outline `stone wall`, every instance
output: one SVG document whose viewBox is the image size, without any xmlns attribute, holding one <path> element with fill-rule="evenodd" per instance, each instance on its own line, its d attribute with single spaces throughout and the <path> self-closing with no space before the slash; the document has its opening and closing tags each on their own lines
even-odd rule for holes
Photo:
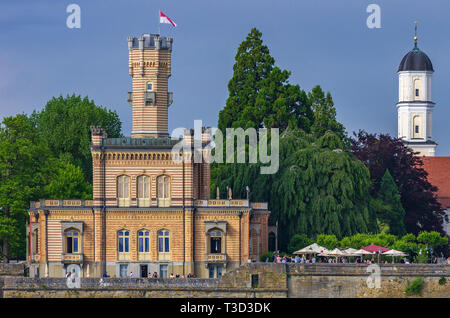
<svg viewBox="0 0 450 318">
<path fill-rule="evenodd" d="M 25 267 L 25 263 L 0 263 L 0 277 L 5 276 L 24 276 Z"/>
<path fill-rule="evenodd" d="M 380 266 L 380 272 L 379 288 L 377 288 L 375 276 L 370 276 L 376 274 L 376 268 L 358 264 L 288 264 L 287 269 L 289 297 L 307 298 L 308 297 L 331 297 L 335 298 L 346 297 L 406 297 L 404 290 L 415 278 L 420 277 L 424 278 L 422 297 L 450 297 L 450 265 L 400 264 L 389 264 Z M 445 277 L 447 282 L 443 285 L 438 284 L 441 277 Z"/>
<path fill-rule="evenodd" d="M 240 297 L 244 298 L 273 297 L 405 297 L 404 289 L 411 281 L 420 276 L 424 278 L 422 297 L 450 297 L 450 265 L 406 265 L 402 264 L 394 265 L 380 265 L 380 288 L 371 288 L 371 282 L 377 282 L 371 278 L 373 267 L 357 264 L 290 264 L 250 263 L 228 272 L 219 279 L 156 279 L 134 278 L 81 278 L 79 288 L 68 288 L 65 278 L 45 278 L 3 277 L 3 297 L 149 297 L 153 298 L 162 297 L 222 297 L 227 298 Z M 442 285 L 438 282 L 442 277 L 446 277 L 446 283 Z"/>
</svg>

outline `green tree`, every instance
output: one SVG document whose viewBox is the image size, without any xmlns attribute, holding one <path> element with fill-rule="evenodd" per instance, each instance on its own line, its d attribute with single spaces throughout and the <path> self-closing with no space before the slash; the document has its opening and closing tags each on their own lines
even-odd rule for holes
<svg viewBox="0 0 450 318">
<path fill-rule="evenodd" d="M 383 178 L 382 176 L 380 187 L 378 193 L 378 197 L 383 203 L 383 209 L 379 211 L 378 210 L 380 219 L 387 223 L 389 227 L 389 233 L 399 236 L 404 235 L 406 232 L 404 221 L 405 212 L 402 205 L 401 200 L 400 193 L 395 182 L 387 168 Z"/>
<path fill-rule="evenodd" d="M 245 197 L 245 187 L 250 186 L 250 200 L 255 201 L 268 201 L 271 211 L 270 222 L 274 223 L 278 220 L 280 248 L 286 249 L 290 238 L 298 233 L 303 233 L 310 237 L 314 237 L 318 234 L 333 234 L 340 238 L 358 233 L 377 232 L 376 217 L 370 206 L 370 178 L 368 170 L 363 164 L 348 153 L 342 150 L 342 143 L 339 137 L 330 132 L 318 139 L 301 131 L 295 130 L 286 130 L 280 138 L 280 167 L 277 173 L 272 175 L 261 175 L 259 170 L 260 164 L 232 164 L 224 165 L 216 174 L 216 185 L 220 187 L 222 196 L 226 194 L 226 186 L 231 187 L 236 197 Z"/>
<path fill-rule="evenodd" d="M 64 156 L 65 160 L 69 159 L 71 163 L 82 168 L 86 179 L 91 183 L 92 177 L 92 160 L 90 150 L 91 139 L 90 130 L 91 125 L 102 126 L 106 131 L 109 137 L 121 137 L 121 122 L 116 112 L 96 105 L 94 102 L 86 97 L 72 95 L 64 97 L 52 98 L 40 112 L 34 112 L 32 116 L 42 139 L 47 142 L 52 153 L 56 157 Z"/>
<path fill-rule="evenodd" d="M 252 112 L 251 109 L 254 108 L 257 96 L 262 86 L 262 80 L 268 77 L 274 66 L 274 59 L 269 53 L 269 49 L 263 43 L 261 38 L 262 34 L 254 27 L 247 36 L 245 41 L 240 44 L 235 59 L 236 62 L 233 67 L 233 75 L 228 84 L 229 97 L 226 102 L 226 106 L 219 112 L 219 119 L 218 128 L 224 131 L 228 127 L 246 127 L 246 122 L 242 123 L 241 115 L 245 113 L 245 117 L 250 117 Z"/>
<path fill-rule="evenodd" d="M 446 236 L 441 236 L 441 234 L 435 231 L 428 232 L 426 231 L 422 231 L 417 237 L 417 241 L 421 243 L 425 244 L 426 248 L 433 248 L 433 250 L 436 250 L 439 246 L 443 246 L 448 244 L 448 237 Z"/>
<path fill-rule="evenodd" d="M 25 253 L 25 226 L 27 218 L 26 210 L 29 206 L 30 199 L 36 199 L 43 180 L 40 168 L 46 161 L 49 157 L 49 151 L 45 144 L 42 143 L 37 131 L 33 125 L 32 121 L 23 113 L 13 117 L 5 117 L 0 128 L 0 207 L 2 212 L 0 215 L 0 239 L 3 243 L 2 254 L 4 260 L 8 260 L 12 257 L 23 257 Z"/>
<path fill-rule="evenodd" d="M 335 235 L 322 234 L 318 234 L 320 235 L 317 235 L 317 244 L 324 247 L 329 250 L 331 250 L 337 247 L 339 243 L 339 242 Z"/>
<path fill-rule="evenodd" d="M 224 107 L 219 114 L 218 128 L 223 132 L 229 127 L 246 129 L 250 127 L 257 128 L 264 127 L 268 128 L 273 127 L 283 129 L 290 126 L 304 129 L 308 131 L 312 120 L 312 113 L 306 93 L 297 85 L 292 85 L 287 82 L 291 73 L 274 66 L 275 60 L 270 54 L 268 47 L 263 44 L 261 32 L 253 28 L 239 47 L 235 59 L 235 63 L 233 67 L 233 75 L 228 84 L 229 96 Z"/>
<path fill-rule="evenodd" d="M 51 159 L 51 168 L 47 170 L 49 178 L 49 183 L 43 187 L 43 197 L 47 198 L 68 199 L 92 199 L 92 185 L 84 179 L 85 177 L 81 168 L 70 163 L 59 159 Z"/>
<path fill-rule="evenodd" d="M 311 132 L 317 137 L 321 137 L 328 131 L 335 132 L 346 145 L 350 145 L 349 144 L 346 132 L 344 126 L 336 120 L 336 111 L 333 100 L 330 93 L 325 94 L 319 85 L 317 85 L 308 94 L 308 98 L 312 108 L 314 116 L 313 123 L 311 127 Z"/>
<path fill-rule="evenodd" d="M 315 242 L 310 238 L 307 237 L 306 234 L 295 234 L 291 239 L 288 246 L 288 252 L 291 253 L 292 253 L 309 245 Z"/>
</svg>

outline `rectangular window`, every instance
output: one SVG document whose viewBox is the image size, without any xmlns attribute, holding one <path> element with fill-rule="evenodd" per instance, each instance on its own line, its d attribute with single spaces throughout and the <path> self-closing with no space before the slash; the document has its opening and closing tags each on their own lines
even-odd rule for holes
<svg viewBox="0 0 450 318">
<path fill-rule="evenodd" d="M 165 247 L 164 245 L 165 249 L 164 252 L 169 252 L 169 237 L 165 237 Z"/>
<path fill-rule="evenodd" d="M 416 89 L 415 92 L 415 96 L 417 96 L 418 98 L 419 94 L 419 89 Z"/>
<path fill-rule="evenodd" d="M 72 246 L 72 237 L 67 237 L 67 253 L 73 253 L 72 248 L 73 244 Z"/>
<path fill-rule="evenodd" d="M 140 253 L 144 252 L 143 243 L 143 238 L 139 238 L 139 252 L 142 252 Z"/>
<path fill-rule="evenodd" d="M 129 251 L 129 239 L 127 236 L 125 239 L 125 252 L 128 253 Z"/>
<path fill-rule="evenodd" d="M 149 252 L 149 238 L 145 238 L 145 252 Z"/>
<path fill-rule="evenodd" d="M 415 127 L 415 133 L 419 133 L 419 127 L 417 124 Z"/>
<path fill-rule="evenodd" d="M 221 238 L 216 237 L 212 237 L 210 241 L 211 249 L 211 253 L 221 253 Z"/>
<path fill-rule="evenodd" d="M 73 239 L 73 253 L 78 253 L 78 239 L 79 238 L 75 237 Z"/>
<path fill-rule="evenodd" d="M 158 240 L 159 252 L 163 252 L 163 237 L 159 237 Z"/>
<path fill-rule="evenodd" d="M 119 238 L 119 252 L 123 252 L 124 251 L 123 244 L 123 238 Z"/>
</svg>

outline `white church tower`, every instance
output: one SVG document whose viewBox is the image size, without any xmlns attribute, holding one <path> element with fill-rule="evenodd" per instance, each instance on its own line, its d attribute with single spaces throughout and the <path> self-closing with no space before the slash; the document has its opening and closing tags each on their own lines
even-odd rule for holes
<svg viewBox="0 0 450 318">
<path fill-rule="evenodd" d="M 419 153 L 418 156 L 435 156 L 435 150 L 437 145 L 432 139 L 432 112 L 435 104 L 432 100 L 432 75 L 434 71 L 431 61 L 427 55 L 418 48 L 417 43 L 417 21 L 416 24 L 416 34 L 414 38 L 414 48 L 404 56 L 398 68 L 399 84 L 399 100 L 397 104 L 398 116 L 398 138 L 401 138 L 408 147 Z"/>
</svg>

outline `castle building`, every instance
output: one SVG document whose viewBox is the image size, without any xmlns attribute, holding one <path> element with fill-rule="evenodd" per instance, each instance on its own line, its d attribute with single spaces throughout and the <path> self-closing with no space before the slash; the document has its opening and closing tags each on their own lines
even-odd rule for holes
<svg viewBox="0 0 450 318">
<path fill-rule="evenodd" d="M 146 277 L 156 272 L 159 277 L 168 277 L 171 273 L 186 276 L 190 274 L 205 278 L 215 278 L 249 260 L 256 261 L 268 247 L 268 221 L 269 213 L 267 203 L 252 203 L 247 199 L 233 199 L 230 191 L 226 199 L 210 199 L 210 167 L 208 161 L 197 162 L 194 158 L 194 130 L 186 130 L 182 140 L 169 138 L 168 129 L 168 107 L 172 104 L 173 95 L 168 89 L 168 80 L 171 74 L 172 38 L 151 34 L 145 34 L 137 38 L 128 38 L 129 60 L 129 73 L 132 79 L 132 92 L 128 92 L 128 101 L 132 107 L 132 135 L 127 138 L 109 138 L 101 127 L 91 127 L 92 142 L 91 149 L 93 164 L 93 200 L 75 200 L 43 199 L 30 204 L 27 232 L 27 257 L 30 267 L 30 276 L 64 277 L 67 272 L 76 271 L 80 277 L 102 277 L 105 273 L 112 277 L 125 277 L 133 274 L 137 277 Z M 203 149 L 211 140 L 209 129 L 203 128 L 201 134 L 201 157 L 206 160 L 207 152 Z M 173 147 L 181 142 L 185 145 L 182 151 L 172 154 Z"/>
</svg>

